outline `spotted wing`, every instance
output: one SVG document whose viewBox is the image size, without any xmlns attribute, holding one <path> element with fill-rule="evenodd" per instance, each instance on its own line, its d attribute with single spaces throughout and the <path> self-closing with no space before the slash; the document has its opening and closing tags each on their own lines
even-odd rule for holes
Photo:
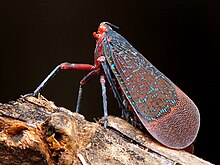
<svg viewBox="0 0 220 165">
<path fill-rule="evenodd" d="M 177 103 L 177 98 L 173 83 L 155 67 L 142 55 L 123 37 L 119 34 L 112 30 L 106 32 L 103 42 L 102 49 L 110 67 L 118 81 L 120 86 L 124 93 L 124 94 L 132 106 L 135 112 L 140 116 L 142 120 L 149 122 L 169 113 L 171 109 Z"/>
</svg>

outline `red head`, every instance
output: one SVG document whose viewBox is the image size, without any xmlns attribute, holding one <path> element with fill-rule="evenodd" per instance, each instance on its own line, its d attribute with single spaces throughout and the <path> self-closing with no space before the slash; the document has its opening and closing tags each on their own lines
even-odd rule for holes
<svg viewBox="0 0 220 165">
<path fill-rule="evenodd" d="M 98 39 L 102 39 L 105 32 L 109 30 L 111 30 L 113 29 L 109 26 L 112 26 L 116 28 L 118 28 L 118 27 L 108 22 L 101 22 L 103 23 L 99 23 L 101 24 L 99 25 L 97 33 L 95 31 L 93 34 L 94 37 Z"/>
<path fill-rule="evenodd" d="M 103 34 L 107 31 L 108 27 L 107 28 L 108 25 L 104 23 L 106 22 L 103 22 L 99 25 L 97 33 L 95 31 L 93 34 L 94 37 L 98 39 L 102 39 L 103 38 Z"/>
</svg>

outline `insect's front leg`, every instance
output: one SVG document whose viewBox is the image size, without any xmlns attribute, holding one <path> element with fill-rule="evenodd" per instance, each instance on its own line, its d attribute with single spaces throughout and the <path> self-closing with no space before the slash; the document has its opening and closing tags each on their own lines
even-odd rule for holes
<svg viewBox="0 0 220 165">
<path fill-rule="evenodd" d="M 41 83 L 34 91 L 35 92 L 31 93 L 21 96 L 24 97 L 31 96 L 35 96 L 39 95 L 40 91 L 44 88 L 49 81 L 50 80 L 56 75 L 58 71 L 63 70 L 87 70 L 91 71 L 97 69 L 99 67 L 98 63 L 93 65 L 87 64 L 79 64 L 64 62 L 66 63 L 62 63 L 54 68 L 51 72 Z"/>
</svg>

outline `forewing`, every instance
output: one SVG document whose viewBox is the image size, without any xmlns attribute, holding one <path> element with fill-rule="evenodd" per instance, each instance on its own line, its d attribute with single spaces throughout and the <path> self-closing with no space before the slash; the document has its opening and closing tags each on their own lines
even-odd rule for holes
<svg viewBox="0 0 220 165">
<path fill-rule="evenodd" d="M 149 122 L 158 118 L 170 112 L 172 107 L 176 105 L 177 99 L 173 83 L 164 75 L 157 69 L 142 55 L 123 37 L 115 31 L 109 30 L 106 34 L 103 41 L 103 52 L 107 60 L 109 65 L 118 81 L 120 86 L 128 100 L 132 106 L 135 112 L 140 116 L 142 120 Z"/>
</svg>

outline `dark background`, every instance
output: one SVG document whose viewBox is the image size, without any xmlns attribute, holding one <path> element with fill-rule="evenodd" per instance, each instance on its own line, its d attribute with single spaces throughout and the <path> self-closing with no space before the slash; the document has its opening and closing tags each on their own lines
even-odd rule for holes
<svg viewBox="0 0 220 165">
<path fill-rule="evenodd" d="M 117 25 L 121 28 L 117 31 L 121 34 L 152 63 L 186 93 L 196 104 L 200 110 L 201 118 L 201 128 L 195 144 L 195 154 L 200 157 L 213 163 L 220 163 L 220 159 L 218 155 L 219 145 L 219 139 L 218 135 L 219 127 L 218 117 L 219 105 L 219 88 L 218 84 L 219 76 L 219 70 L 217 66 L 219 63 L 218 57 L 220 53 L 219 40 L 220 42 L 220 13 L 219 9 L 220 5 L 218 1 L 210 0 L 209 1 L 183 0 L 176 1 L 172 0 L 159 0 L 149 1 L 145 0 L 127 1 L 103 1 L 67 0 L 61 1 L 57 0 L 19 1 L 0 1 L 0 55 L 1 59 L 0 72 L 0 102 L 5 103 L 11 100 L 17 99 L 21 94 L 25 94 L 33 91 L 45 77 L 56 65 L 66 61 L 80 63 L 88 63 L 93 64 L 93 53 L 95 46 L 95 40 L 92 36 L 93 31 L 97 31 L 98 24 L 103 21 L 108 21 Z M 79 82 L 87 72 L 85 71 L 61 71 L 56 76 L 41 93 L 48 99 L 54 101 L 56 105 L 65 107 L 74 110 L 77 96 Z M 87 119 L 92 121 L 102 116 L 102 100 L 99 79 L 95 78 L 90 83 L 86 85 L 81 108 L 81 113 L 85 115 Z M 110 114 L 120 116 L 120 111 L 116 102 L 112 95 L 108 91 L 108 109 Z"/>
</svg>

